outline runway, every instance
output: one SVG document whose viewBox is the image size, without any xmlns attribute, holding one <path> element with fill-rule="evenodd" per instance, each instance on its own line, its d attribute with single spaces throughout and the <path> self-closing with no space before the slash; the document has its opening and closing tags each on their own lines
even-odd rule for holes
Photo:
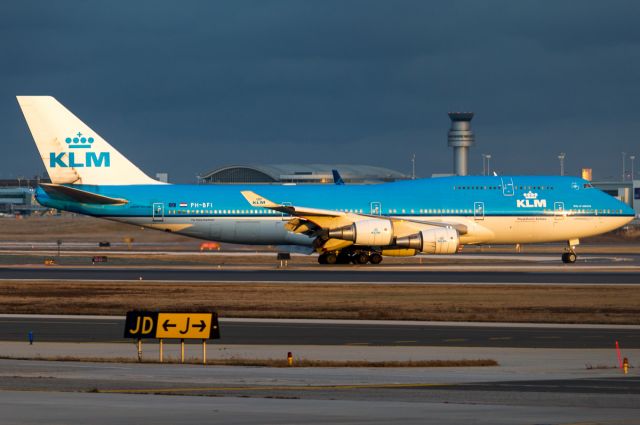
<svg viewBox="0 0 640 425">
<path fill-rule="evenodd" d="M 539 424 L 592 423 L 628 424 L 637 423 L 640 399 L 640 378 L 636 376 L 621 376 L 613 371 L 590 371 L 574 369 L 534 373 L 522 367 L 494 368 L 300 368 L 206 367 L 191 365 L 121 364 L 0 360 L 0 406 L 4 420 L 10 423 L 48 423 L 55 424 L 78 423 L 90 416 L 95 424 L 127 423 L 182 424 L 200 424 L 204 417 L 219 423 L 319 424 L 324 423 L 370 423 L 455 424 L 463 423 L 519 425 Z"/>
<path fill-rule="evenodd" d="M 546 348 L 612 348 L 618 340 L 625 348 L 640 348 L 640 330 L 636 327 L 601 327 L 549 325 L 475 325 L 401 324 L 389 324 L 383 321 L 373 324 L 369 321 L 364 324 L 337 321 L 305 320 L 264 321 L 247 319 L 222 319 L 220 323 L 222 336 L 220 344 L 271 345 L 345 345 L 368 346 L 428 346 Z M 124 318 L 119 317 L 91 319 L 66 317 L 44 318 L 13 317 L 3 316 L 0 320 L 0 341 L 26 341 L 29 332 L 33 332 L 36 342 L 123 342 Z"/>
<path fill-rule="evenodd" d="M 527 268 L 523 266 L 506 268 L 502 266 L 478 267 L 456 265 L 442 269 L 426 266 L 377 268 L 373 267 L 353 267 L 349 266 L 328 268 L 312 267 L 301 269 L 275 269 L 271 267 L 257 267 L 252 269 L 227 267 L 218 269 L 203 268 L 89 267 L 0 267 L 0 280 L 57 280 L 134 281 L 145 280 L 175 282 L 273 282 L 319 283 L 334 284 L 340 283 L 421 284 L 539 284 L 543 285 L 558 284 L 626 284 L 640 284 L 640 273 L 634 268 L 630 270 L 619 269 L 609 270 L 598 267 L 598 269 L 565 267 L 559 266 L 552 270 L 539 270 Z"/>
</svg>

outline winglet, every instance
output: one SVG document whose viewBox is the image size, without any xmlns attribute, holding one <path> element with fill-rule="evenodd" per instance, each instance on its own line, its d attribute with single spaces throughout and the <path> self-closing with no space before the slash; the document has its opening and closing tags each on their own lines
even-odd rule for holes
<svg viewBox="0 0 640 425">
<path fill-rule="evenodd" d="M 337 185 L 344 185 L 345 183 L 338 171 L 337 169 L 332 169 L 332 171 L 334 182 Z"/>
<path fill-rule="evenodd" d="M 254 207 L 273 208 L 279 207 L 280 205 L 273 202 L 259 195 L 252 191 L 241 191 L 241 193 L 246 200 Z"/>
</svg>

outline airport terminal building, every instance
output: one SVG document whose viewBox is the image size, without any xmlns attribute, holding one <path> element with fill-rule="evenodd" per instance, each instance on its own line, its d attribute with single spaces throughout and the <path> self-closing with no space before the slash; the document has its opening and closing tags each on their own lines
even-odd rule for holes
<svg viewBox="0 0 640 425">
<path fill-rule="evenodd" d="M 199 182 L 206 184 L 274 184 L 292 183 L 299 184 L 321 184 L 334 183 L 332 170 L 337 169 L 345 183 L 370 184 L 410 179 L 410 176 L 397 171 L 386 168 L 367 165 L 337 164 L 270 164 L 268 165 L 236 165 L 222 167 L 199 176 Z"/>
</svg>

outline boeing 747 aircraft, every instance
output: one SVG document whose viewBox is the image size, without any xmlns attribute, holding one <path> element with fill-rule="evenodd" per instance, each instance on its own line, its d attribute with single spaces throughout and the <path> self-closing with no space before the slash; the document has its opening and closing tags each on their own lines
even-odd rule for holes
<svg viewBox="0 0 640 425">
<path fill-rule="evenodd" d="M 635 212 L 625 204 L 591 186 L 588 181 L 575 177 L 531 176 L 474 176 L 434 178 L 370 185 L 180 185 L 164 184 L 149 177 L 55 99 L 47 96 L 19 96 L 18 100 L 52 183 L 39 185 L 36 195 L 38 202 L 44 206 L 208 240 L 242 244 L 297 245 L 319 253 L 319 262 L 323 264 L 346 263 L 379 264 L 384 256 L 410 256 L 418 254 L 455 254 L 466 244 L 518 244 L 566 241 L 562 260 L 566 263 L 576 262 L 575 248 L 579 243 L 579 239 L 611 231 L 631 221 Z"/>
</svg>

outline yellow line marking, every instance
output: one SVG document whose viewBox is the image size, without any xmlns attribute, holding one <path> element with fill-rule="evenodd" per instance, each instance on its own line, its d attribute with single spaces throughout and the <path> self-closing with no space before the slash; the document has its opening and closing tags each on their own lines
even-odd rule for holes
<svg viewBox="0 0 640 425">
<path fill-rule="evenodd" d="M 444 342 L 462 342 L 467 341 L 467 339 L 461 338 L 456 338 L 454 339 L 445 339 Z"/>
<path fill-rule="evenodd" d="M 293 390 L 297 391 L 336 390 L 365 389 L 392 388 L 415 388 L 449 386 L 453 386 L 456 384 L 432 383 L 410 383 L 406 384 L 349 384 L 341 385 L 289 386 L 260 386 L 238 387 L 205 387 L 183 388 L 138 389 L 126 389 L 98 390 L 99 393 L 158 393 L 181 392 L 218 391 L 276 391 Z"/>
<path fill-rule="evenodd" d="M 369 345 L 369 343 L 365 342 L 355 342 L 351 343 L 347 343 L 344 345 Z"/>
</svg>

